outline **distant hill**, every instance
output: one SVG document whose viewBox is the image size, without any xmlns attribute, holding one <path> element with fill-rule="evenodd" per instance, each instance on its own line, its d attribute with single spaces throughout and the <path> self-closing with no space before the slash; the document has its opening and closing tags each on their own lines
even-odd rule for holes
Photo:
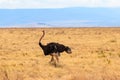
<svg viewBox="0 0 120 80">
<path fill-rule="evenodd" d="M 50 9 L 0 9 L 0 26 L 8 26 L 25 25 L 37 23 L 35 24 L 40 25 L 48 24 L 54 26 L 67 26 L 67 27 L 71 26 L 75 27 L 84 26 L 90 27 L 88 26 L 120 26 L 120 8 L 82 8 L 76 7 L 74 8 L 66 8 Z M 41 23 L 43 24 L 38 24 Z"/>
</svg>

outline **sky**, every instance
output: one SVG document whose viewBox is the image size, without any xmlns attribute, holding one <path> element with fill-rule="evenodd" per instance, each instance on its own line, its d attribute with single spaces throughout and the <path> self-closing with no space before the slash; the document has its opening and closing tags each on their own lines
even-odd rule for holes
<svg viewBox="0 0 120 80">
<path fill-rule="evenodd" d="M 0 0 L 0 9 L 19 9 L 23 8 L 21 9 L 27 9 L 25 8 L 30 9 L 28 8 L 32 9 L 31 8 L 33 9 L 36 8 L 34 9 L 39 8 L 59 8 L 74 7 L 109 7 L 113 8 L 113 7 L 117 8 L 115 7 L 120 7 L 120 0 Z"/>
<path fill-rule="evenodd" d="M 94 24 L 103 24 L 102 22 L 104 21 L 105 24 L 111 24 L 112 21 L 113 25 L 120 25 L 119 21 L 120 21 L 119 15 L 120 13 L 119 8 L 120 10 L 120 0 L 0 0 L 0 26 L 3 25 L 13 25 L 22 24 L 31 23 L 29 24 L 36 22 L 38 23 L 42 21 L 44 23 L 50 23 L 51 20 L 53 23 L 54 24 L 57 19 L 58 24 L 59 23 L 68 23 L 69 25 L 69 21 L 71 24 L 71 21 L 76 23 L 78 20 L 78 23 L 80 23 L 79 21 L 90 21 L 90 25 L 91 24 L 91 20 L 97 23 L 94 23 L 92 22 Z M 96 22 L 98 20 L 102 20 L 98 23 Z M 71 10 L 74 6 L 74 10 L 71 11 Z M 81 7 L 80 10 L 76 9 L 80 7 Z M 89 8 L 93 8 L 93 11 L 90 11 L 92 10 Z M 32 10 L 34 9 L 37 9 L 37 11 Z M 84 23 L 89 23 L 87 22 L 81 22 Z M 84 9 L 84 8 L 88 8 L 89 9 Z M 58 8 L 56 9 L 52 9 L 54 8 Z M 92 19 L 95 18 L 95 20 Z M 66 8 L 68 9 L 63 9 Z M 64 12 L 67 11 L 69 12 Z M 53 16 L 56 15 L 58 16 Z M 61 11 L 61 7 L 62 9 Z M 104 9 L 105 7 L 105 11 Z M 89 14 L 90 13 L 92 14 Z M 92 16 L 94 17 L 91 17 Z"/>
</svg>

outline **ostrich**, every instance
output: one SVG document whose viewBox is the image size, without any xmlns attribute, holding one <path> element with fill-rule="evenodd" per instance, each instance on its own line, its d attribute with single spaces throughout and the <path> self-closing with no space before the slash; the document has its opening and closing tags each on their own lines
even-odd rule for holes
<svg viewBox="0 0 120 80">
<path fill-rule="evenodd" d="M 54 65 L 56 66 L 56 63 L 59 63 L 59 59 L 58 56 L 60 56 L 60 53 L 64 52 L 64 51 L 69 54 L 72 53 L 71 49 L 67 46 L 65 46 L 62 44 L 57 43 L 53 42 L 46 44 L 48 45 L 43 45 L 41 42 L 41 41 L 43 38 L 45 34 L 45 33 L 44 29 L 43 32 L 42 30 L 43 34 L 40 38 L 39 41 L 39 45 L 42 49 L 44 53 L 45 56 L 50 55 L 51 55 L 51 58 L 50 63 L 54 61 Z"/>
</svg>

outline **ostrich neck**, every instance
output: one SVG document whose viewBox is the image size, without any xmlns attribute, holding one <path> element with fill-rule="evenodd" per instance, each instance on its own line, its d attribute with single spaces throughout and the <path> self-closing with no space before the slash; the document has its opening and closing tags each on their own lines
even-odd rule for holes
<svg viewBox="0 0 120 80">
<path fill-rule="evenodd" d="M 40 43 L 39 41 L 39 45 L 43 50 L 44 46 L 41 42 Z"/>
</svg>

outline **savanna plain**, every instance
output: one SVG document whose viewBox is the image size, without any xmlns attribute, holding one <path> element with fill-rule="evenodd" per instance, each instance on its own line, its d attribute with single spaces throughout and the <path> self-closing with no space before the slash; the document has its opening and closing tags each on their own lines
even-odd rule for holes
<svg viewBox="0 0 120 80">
<path fill-rule="evenodd" d="M 14 28 L 10 29 L 5 28 L 7 29 L 0 29 L 0 80 L 120 80 L 120 28 L 24 28 L 18 29 Z M 59 58 L 60 59 L 60 63 L 56 64 L 59 66 L 55 67 L 54 66 L 54 65 L 49 63 L 51 56 L 44 56 L 42 49 L 39 46 L 39 39 L 42 35 L 42 30 L 45 30 L 46 34 L 42 41 L 43 44 L 46 44 L 50 42 L 57 42 L 65 45 L 70 47 L 72 50 L 72 54 L 68 54 L 64 52 L 63 52 Z"/>
</svg>

